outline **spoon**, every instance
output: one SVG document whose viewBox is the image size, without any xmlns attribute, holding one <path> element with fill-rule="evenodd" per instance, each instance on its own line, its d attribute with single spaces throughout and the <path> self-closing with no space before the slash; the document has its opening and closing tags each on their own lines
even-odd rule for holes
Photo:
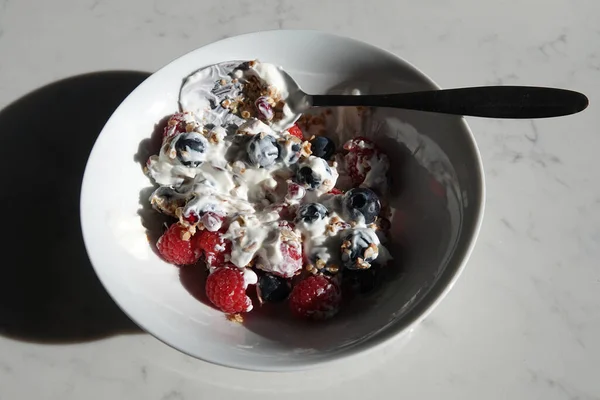
<svg viewBox="0 0 600 400">
<path fill-rule="evenodd" d="M 356 106 L 381 107 L 388 107 L 457 115 L 493 118 L 525 119 L 555 117 L 574 114 L 584 110 L 589 104 L 588 98 L 581 93 L 563 89 L 542 87 L 516 86 L 487 86 L 387 94 L 365 95 L 311 95 L 302 91 L 298 85 L 285 71 L 281 71 L 286 78 L 289 95 L 287 102 L 293 113 L 300 114 L 313 107 Z"/>
<path fill-rule="evenodd" d="M 400 93 L 365 95 L 311 95 L 303 91 L 298 84 L 283 68 L 270 64 L 262 63 L 263 72 L 281 88 L 286 92 L 284 100 L 287 106 L 282 119 L 270 125 L 280 130 L 290 127 L 299 116 L 314 107 L 364 106 L 371 107 L 389 107 L 447 114 L 493 118 L 525 119 L 554 117 L 574 114 L 586 109 L 589 103 L 588 99 L 584 94 L 568 90 L 555 88 L 522 86 L 487 86 Z M 246 61 L 228 61 L 203 68 L 185 79 L 180 92 L 180 104 L 182 109 L 194 111 L 209 123 L 222 126 L 243 124 L 244 120 L 226 108 L 222 107 L 223 102 L 241 95 L 242 87 L 237 83 L 228 83 L 223 86 L 215 85 L 215 82 L 226 81 L 235 75 L 235 71 L 247 71 Z"/>
</svg>

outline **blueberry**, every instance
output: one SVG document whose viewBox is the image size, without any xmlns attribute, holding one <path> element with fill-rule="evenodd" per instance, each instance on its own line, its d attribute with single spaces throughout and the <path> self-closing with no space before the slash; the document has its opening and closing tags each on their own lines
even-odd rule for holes
<svg viewBox="0 0 600 400">
<path fill-rule="evenodd" d="M 312 223 L 320 219 L 323 219 L 328 216 L 329 213 L 327 208 L 321 204 L 317 203 L 306 203 L 299 208 L 296 219 L 298 221 L 302 220 L 307 223 Z"/>
<path fill-rule="evenodd" d="M 335 146 L 332 140 L 326 137 L 322 136 L 317 136 L 310 142 L 311 144 L 312 155 L 322 158 L 327 160 L 331 158 L 335 151 Z"/>
<path fill-rule="evenodd" d="M 292 164 L 298 161 L 300 157 L 301 148 L 300 144 L 294 144 L 291 146 L 291 150 L 292 154 L 293 155 L 289 156 L 288 163 L 291 164 Z"/>
<path fill-rule="evenodd" d="M 353 221 L 358 221 L 363 217 L 366 224 L 373 223 L 381 210 L 381 204 L 376 194 L 371 190 L 367 188 L 355 188 L 348 191 L 344 196 L 344 206 L 350 217 Z"/>
<path fill-rule="evenodd" d="M 260 274 L 257 285 L 257 294 L 261 302 L 281 302 L 287 298 L 291 290 L 291 286 L 288 280 L 268 274 Z"/>
<path fill-rule="evenodd" d="M 188 133 L 183 133 L 176 139 L 175 148 L 178 160 L 185 166 L 192 167 L 198 167 L 206 160 L 206 150 L 208 146 L 208 141 L 202 134 L 195 132 L 186 132 Z"/>
<path fill-rule="evenodd" d="M 378 249 L 379 241 L 375 232 L 370 229 L 355 229 L 343 237 L 341 249 L 341 259 L 344 267 L 351 270 L 364 269 L 368 269 L 371 265 L 370 263 L 376 259 L 378 255 Z"/>
<path fill-rule="evenodd" d="M 280 149 L 279 158 L 277 161 L 282 161 L 285 165 L 289 166 L 298 162 L 300 158 L 301 154 L 301 145 L 292 141 L 287 141 L 282 143 L 278 143 L 279 149 Z"/>
<path fill-rule="evenodd" d="M 315 189 L 320 186 L 321 182 L 320 176 L 313 171 L 309 166 L 305 166 L 300 168 L 296 174 L 296 178 L 299 183 L 306 186 L 310 189 Z"/>
<path fill-rule="evenodd" d="M 307 160 L 301 163 L 296 173 L 295 178 L 296 182 L 304 186 L 309 190 L 314 190 L 319 188 L 325 180 L 333 180 L 332 185 L 335 184 L 333 175 L 331 169 L 325 160 L 311 155 Z"/>
<path fill-rule="evenodd" d="M 265 134 L 257 134 L 247 143 L 247 152 L 250 163 L 258 167 L 268 167 L 274 164 L 279 155 L 279 149 L 275 137 Z"/>
<path fill-rule="evenodd" d="M 343 285 L 347 287 L 354 292 L 360 294 L 366 294 L 372 292 L 374 289 L 378 288 L 385 279 L 383 271 L 383 267 L 377 266 L 373 266 L 366 270 L 348 270 L 344 271 L 342 279 L 343 281 Z"/>
</svg>

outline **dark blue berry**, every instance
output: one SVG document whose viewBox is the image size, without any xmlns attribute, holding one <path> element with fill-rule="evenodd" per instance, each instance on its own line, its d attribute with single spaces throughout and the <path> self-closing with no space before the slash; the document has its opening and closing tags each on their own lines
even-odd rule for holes
<svg viewBox="0 0 600 400">
<path fill-rule="evenodd" d="M 370 267 L 370 263 L 376 259 L 378 255 L 378 244 L 375 232 L 369 229 L 355 229 L 343 237 L 343 242 L 341 250 L 341 259 L 345 268 L 352 270 L 363 269 L 367 269 Z"/>
<path fill-rule="evenodd" d="M 300 158 L 301 154 L 301 145 L 297 143 L 283 142 L 285 143 L 278 143 L 279 149 L 279 159 L 276 161 L 281 161 L 288 166 L 289 166 L 298 162 Z"/>
<path fill-rule="evenodd" d="M 355 188 L 348 191 L 344 196 L 344 206 L 350 218 L 354 221 L 358 221 L 363 217 L 366 224 L 373 223 L 381 210 L 381 204 L 376 194 L 371 190 L 367 188 Z"/>
<path fill-rule="evenodd" d="M 279 155 L 279 147 L 277 144 L 276 138 L 270 135 L 257 134 L 247 143 L 247 151 L 249 160 L 251 164 L 257 167 L 268 167 L 274 164 Z"/>
<path fill-rule="evenodd" d="M 297 182 L 305 186 L 309 189 L 314 189 L 318 188 L 321 184 L 321 179 L 320 175 L 315 173 L 309 166 L 305 166 L 300 168 L 296 174 L 296 178 Z"/>
<path fill-rule="evenodd" d="M 292 154 L 289 158 L 288 163 L 291 164 L 295 163 L 299 160 L 300 156 L 301 148 L 300 144 L 294 144 L 291 146 Z"/>
<path fill-rule="evenodd" d="M 288 280 L 268 274 L 261 274 L 258 279 L 257 290 L 257 294 L 261 302 L 281 302 L 287 298 L 291 290 L 291 286 Z"/>
<path fill-rule="evenodd" d="M 206 150 L 208 146 L 208 141 L 202 134 L 195 132 L 186 132 L 188 133 L 183 133 L 176 139 L 175 148 L 178 160 L 184 165 L 190 167 L 198 167 L 206 160 Z"/>
<path fill-rule="evenodd" d="M 311 155 L 307 160 L 301 162 L 295 175 L 295 181 L 309 190 L 314 190 L 319 188 L 325 180 L 332 178 L 332 171 L 327 162 L 323 159 Z"/>
<path fill-rule="evenodd" d="M 312 155 L 322 158 L 327 160 L 331 158 L 335 151 L 335 146 L 332 140 L 326 137 L 322 136 L 316 136 L 311 142 L 311 147 Z"/>
<path fill-rule="evenodd" d="M 384 267 L 377 266 L 373 266 L 366 270 L 345 270 L 342 276 L 343 285 L 351 290 L 352 292 L 360 294 L 367 294 L 378 288 L 385 279 L 383 271 Z"/>
<path fill-rule="evenodd" d="M 299 208 L 296 219 L 299 221 L 301 220 L 307 223 L 312 223 L 320 219 L 323 219 L 328 216 L 329 213 L 327 208 L 323 205 L 318 203 L 306 203 Z"/>
</svg>

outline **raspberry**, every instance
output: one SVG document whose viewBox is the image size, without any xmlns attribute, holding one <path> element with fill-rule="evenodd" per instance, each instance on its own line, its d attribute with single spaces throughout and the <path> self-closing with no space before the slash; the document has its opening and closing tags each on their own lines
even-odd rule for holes
<svg viewBox="0 0 600 400">
<path fill-rule="evenodd" d="M 302 269 L 303 264 L 302 261 L 302 245 L 300 241 L 296 240 L 287 240 L 283 239 L 280 245 L 280 249 L 282 256 L 282 261 L 279 266 L 270 266 L 276 268 L 270 271 L 272 274 L 284 277 L 285 278 L 289 278 Z M 294 225 L 286 221 L 280 221 L 280 227 L 284 229 L 284 230 L 290 226 L 292 230 Z"/>
<path fill-rule="evenodd" d="M 268 248 L 264 253 L 259 253 L 255 265 L 259 269 L 279 277 L 290 278 L 302 270 L 302 244 L 300 235 L 294 232 L 294 224 L 288 221 L 279 220 L 278 223 L 278 230 L 275 232 L 277 236 L 273 243 L 265 244 Z M 277 252 L 278 250 L 281 254 L 281 258 L 276 260 L 264 256 L 267 254 Z"/>
<path fill-rule="evenodd" d="M 279 211 L 280 218 L 284 220 L 291 220 L 295 218 L 295 210 L 294 208 L 287 205 L 283 205 Z"/>
<path fill-rule="evenodd" d="M 228 240 L 223 238 L 223 233 L 218 231 L 214 232 L 206 230 L 203 230 L 195 236 L 196 240 L 196 247 L 203 252 L 207 266 L 210 267 L 219 267 L 224 265 L 229 260 L 231 253 L 231 242 Z"/>
<path fill-rule="evenodd" d="M 164 129 L 163 134 L 163 138 L 170 137 L 175 135 L 186 131 L 185 113 L 175 113 L 168 119 L 167 125 Z"/>
<path fill-rule="evenodd" d="M 284 263 L 295 266 L 294 269 L 299 271 L 302 267 L 302 247 L 300 243 L 293 241 L 287 242 L 282 242 L 280 247 L 283 257 Z"/>
<path fill-rule="evenodd" d="M 180 222 L 185 226 L 198 224 L 200 222 L 204 228 L 210 231 L 216 231 L 220 230 L 222 226 L 226 219 L 226 217 L 222 214 L 210 211 L 208 212 L 203 212 L 199 215 L 193 210 L 187 210 L 181 215 Z"/>
<path fill-rule="evenodd" d="M 208 276 L 206 283 L 206 294 L 208 298 L 217 308 L 226 313 L 234 313 L 247 312 L 252 310 L 252 301 L 246 294 L 247 284 L 245 280 L 243 271 L 231 264 L 227 264 L 216 269 Z M 256 283 L 255 279 L 252 283 Z"/>
<path fill-rule="evenodd" d="M 294 207 L 284 203 L 279 203 L 281 204 L 272 204 L 266 207 L 264 211 L 276 211 L 279 215 L 280 218 L 284 220 L 291 220 L 295 218 L 295 211 Z"/>
<path fill-rule="evenodd" d="M 331 189 L 328 193 L 328 194 L 339 195 L 344 193 L 343 191 L 337 188 L 335 188 Z"/>
<path fill-rule="evenodd" d="M 355 186 L 362 184 L 371 168 L 371 166 L 369 162 L 374 155 L 380 154 L 380 151 L 376 147 L 372 141 L 363 137 L 358 137 L 345 143 L 343 147 L 350 152 L 345 155 L 346 170 L 352 181 Z"/>
<path fill-rule="evenodd" d="M 302 131 L 297 124 L 294 124 L 292 127 L 287 130 L 289 134 L 298 138 L 303 141 L 304 140 L 304 136 Z"/>
<path fill-rule="evenodd" d="M 370 166 L 364 164 L 364 156 L 362 156 L 357 152 L 351 152 L 345 155 L 346 170 L 348 174 L 352 181 L 353 185 L 357 186 L 361 184 L 366 178 L 366 174 L 370 168 Z"/>
<path fill-rule="evenodd" d="M 200 252 L 194 245 L 193 239 L 184 240 L 182 237 L 189 231 L 178 223 L 173 223 L 168 229 L 159 239 L 157 243 L 157 249 L 165 261 L 180 266 L 193 264 L 197 262 L 200 257 Z"/>
<path fill-rule="evenodd" d="M 193 212 L 191 212 L 187 215 L 183 215 L 182 217 L 186 224 L 193 225 L 195 224 L 199 221 L 199 217 Z"/>
<path fill-rule="evenodd" d="M 322 275 L 313 275 L 305 279 L 299 283 L 293 288 L 290 296 L 289 303 L 292 313 L 298 317 L 316 320 L 324 320 L 333 317 L 338 311 L 341 299 L 341 290 L 337 284 Z"/>
<path fill-rule="evenodd" d="M 285 200 L 289 202 L 296 202 L 301 200 L 306 194 L 306 189 L 302 186 L 290 180 L 286 183 L 288 184 L 287 193 L 285 197 Z"/>
</svg>

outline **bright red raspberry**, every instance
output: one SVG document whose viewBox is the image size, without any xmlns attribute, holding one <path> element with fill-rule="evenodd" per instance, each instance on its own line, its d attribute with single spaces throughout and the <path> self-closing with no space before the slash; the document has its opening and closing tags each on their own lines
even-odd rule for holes
<svg viewBox="0 0 600 400">
<path fill-rule="evenodd" d="M 183 220 L 187 223 L 191 225 L 192 225 L 196 224 L 199 220 L 199 218 L 197 214 L 193 212 L 191 212 L 187 215 L 183 215 Z"/>
<path fill-rule="evenodd" d="M 327 193 L 335 195 L 339 195 L 344 193 L 343 191 L 339 189 L 334 187 L 333 189 L 332 189 Z"/>
<path fill-rule="evenodd" d="M 297 124 L 295 124 L 290 128 L 288 129 L 288 133 L 291 135 L 296 137 L 303 141 L 304 140 L 304 136 L 302 131 Z"/>
<path fill-rule="evenodd" d="M 215 269 L 208 277 L 206 281 L 206 294 L 208 298 L 217 308 L 226 313 L 236 313 L 247 312 L 252 309 L 252 301 L 246 294 L 247 284 L 245 280 L 243 271 L 231 264 L 226 265 Z"/>
<path fill-rule="evenodd" d="M 173 223 L 168 229 L 159 239 L 157 242 L 157 249 L 165 261 L 179 266 L 194 264 L 199 260 L 201 254 L 194 244 L 194 238 L 189 238 L 185 241 L 183 236 L 187 233 L 187 229 L 178 223 Z"/>
<path fill-rule="evenodd" d="M 290 296 L 289 303 L 292 313 L 298 317 L 316 320 L 324 320 L 332 317 L 338 312 L 341 299 L 341 290 L 337 284 L 322 275 L 312 275 L 300 282 L 293 288 Z"/>
<path fill-rule="evenodd" d="M 175 113 L 168 119 L 167 125 L 164 129 L 163 134 L 163 138 L 172 136 L 186 131 L 185 113 Z"/>
<path fill-rule="evenodd" d="M 222 266 L 228 261 L 231 254 L 231 241 L 223 238 L 223 233 L 218 231 L 214 232 L 206 230 L 202 230 L 195 236 L 196 240 L 196 246 L 204 255 L 206 263 L 208 267 L 218 267 Z"/>
</svg>

